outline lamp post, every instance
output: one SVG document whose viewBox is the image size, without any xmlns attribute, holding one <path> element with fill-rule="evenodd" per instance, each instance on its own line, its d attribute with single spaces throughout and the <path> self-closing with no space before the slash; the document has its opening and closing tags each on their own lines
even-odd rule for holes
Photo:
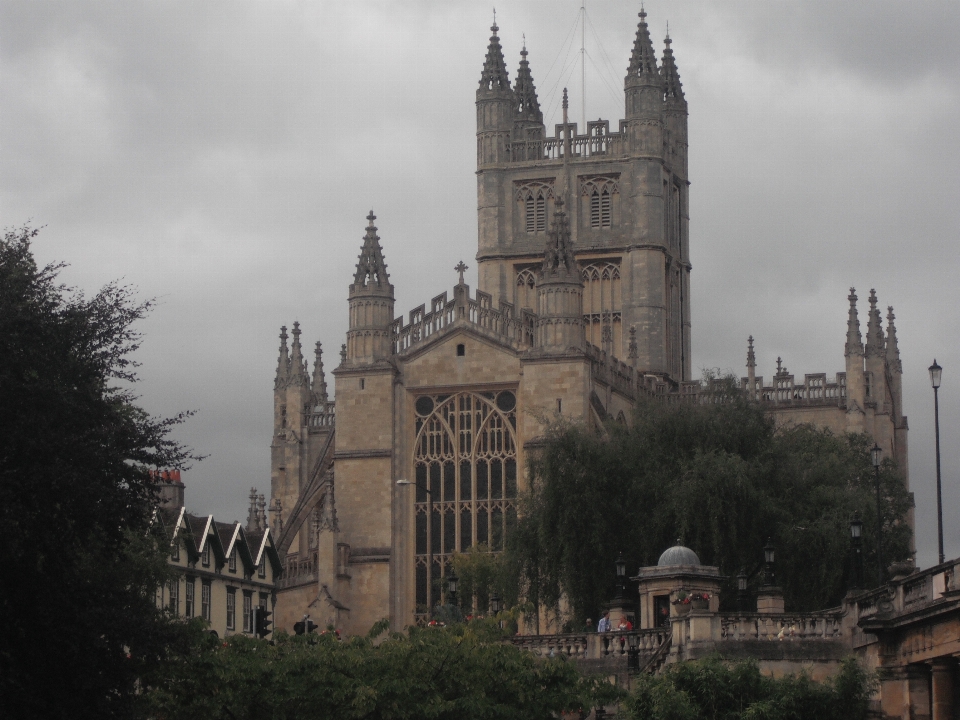
<svg viewBox="0 0 960 720">
<path fill-rule="evenodd" d="M 455 607 L 457 606 L 457 591 L 459 578 L 451 568 L 450 573 L 447 578 L 448 588 L 447 603 Z"/>
<path fill-rule="evenodd" d="M 498 616 L 501 610 L 501 601 L 498 595 L 495 593 L 490 596 L 490 611 L 494 617 Z M 503 621 L 498 619 L 498 624 L 501 630 L 503 629 Z"/>
<path fill-rule="evenodd" d="M 875 470 L 876 499 L 877 509 L 877 553 L 878 575 L 878 585 L 883 583 L 882 541 L 882 522 L 881 505 L 880 482 L 880 467 L 882 454 L 882 450 L 879 445 L 875 443 L 874 447 L 870 450 L 871 456 L 871 461 Z"/>
<path fill-rule="evenodd" d="M 763 549 L 764 551 L 764 586 L 774 586 L 775 582 L 775 574 L 774 570 L 775 556 L 775 547 L 772 543 L 772 541 L 769 537 L 767 542 Z"/>
<path fill-rule="evenodd" d="M 748 577 L 744 569 L 743 568 L 737 576 L 738 602 L 739 610 L 742 612 L 747 612 L 747 599 Z"/>
<path fill-rule="evenodd" d="M 433 507 L 433 494 L 429 488 L 417 482 L 411 483 L 408 479 L 401 478 L 396 481 L 397 485 L 405 486 L 414 485 L 418 488 L 426 492 L 428 499 L 427 530 L 427 550 L 428 554 L 427 571 L 427 586 L 426 591 L 427 607 L 432 609 L 432 591 L 433 559 L 433 546 L 431 534 L 432 529 Z"/>
<path fill-rule="evenodd" d="M 936 461 L 937 499 L 938 523 L 938 547 L 940 564 L 944 563 L 943 528 L 941 485 L 940 448 L 939 425 L 938 392 L 941 382 L 942 369 L 935 360 L 929 368 L 930 377 L 935 399 L 935 427 Z"/>
<path fill-rule="evenodd" d="M 622 552 L 620 552 L 615 564 L 617 585 L 617 593 L 616 598 L 621 601 L 625 594 L 625 588 L 624 581 L 626 570 L 626 566 Z"/>
<path fill-rule="evenodd" d="M 863 525 L 858 512 L 855 512 L 853 518 L 850 523 L 850 534 L 852 546 L 852 553 L 853 571 L 852 575 L 851 590 L 861 590 L 863 586 L 862 538 L 862 531 Z"/>
</svg>

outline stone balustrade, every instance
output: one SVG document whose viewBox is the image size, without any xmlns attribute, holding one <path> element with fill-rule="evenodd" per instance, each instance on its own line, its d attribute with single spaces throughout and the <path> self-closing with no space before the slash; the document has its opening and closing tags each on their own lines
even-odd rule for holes
<svg viewBox="0 0 960 720">
<path fill-rule="evenodd" d="M 546 635 L 517 636 L 511 639 L 512 644 L 542 657 L 564 656 L 575 660 L 596 660 L 621 658 L 625 661 L 631 649 L 636 649 L 642 662 L 657 653 L 670 638 L 670 631 L 667 627 L 648 630 L 639 630 L 604 633 L 578 633 Z"/>
<path fill-rule="evenodd" d="M 277 589 L 281 589 L 318 582 L 318 561 L 316 553 L 311 553 L 305 557 L 297 555 L 288 555 L 284 560 L 283 573 L 277 582 Z"/>
<path fill-rule="evenodd" d="M 577 134 L 577 123 L 568 123 L 566 127 L 570 135 L 570 158 L 587 158 L 599 156 L 608 157 L 621 157 L 627 152 L 623 125 L 625 121 L 621 121 L 620 132 L 610 133 L 608 120 L 588 121 L 586 134 Z M 511 162 L 522 162 L 533 161 L 537 162 L 562 160 L 564 156 L 564 125 L 558 123 L 553 137 L 524 139 L 511 142 L 506 146 Z"/>
<path fill-rule="evenodd" d="M 733 615 L 721 615 L 721 625 L 720 634 L 722 640 L 758 640 L 785 641 L 819 639 L 841 639 L 843 614 L 838 609 L 835 613 L 795 614 L 774 614 L 740 613 Z"/>
</svg>

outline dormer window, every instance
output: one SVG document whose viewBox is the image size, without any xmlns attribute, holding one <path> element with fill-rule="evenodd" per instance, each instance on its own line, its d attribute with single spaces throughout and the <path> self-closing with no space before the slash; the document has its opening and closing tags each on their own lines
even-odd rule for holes
<svg viewBox="0 0 960 720">
<path fill-rule="evenodd" d="M 201 562 L 203 567 L 210 567 L 210 560 L 209 545 L 210 544 L 206 543 L 202 551 L 201 556 Z"/>
<path fill-rule="evenodd" d="M 265 567 L 265 552 L 261 557 L 260 562 L 258 566 L 257 573 L 259 578 L 266 578 Z"/>
<path fill-rule="evenodd" d="M 171 551 L 171 561 L 178 562 L 180 558 L 179 540 L 177 539 L 173 544 Z"/>
<path fill-rule="evenodd" d="M 236 551 L 236 547 L 234 547 L 231 552 L 228 561 L 228 567 L 229 571 L 233 573 L 236 572 L 236 557 L 237 553 Z"/>
</svg>

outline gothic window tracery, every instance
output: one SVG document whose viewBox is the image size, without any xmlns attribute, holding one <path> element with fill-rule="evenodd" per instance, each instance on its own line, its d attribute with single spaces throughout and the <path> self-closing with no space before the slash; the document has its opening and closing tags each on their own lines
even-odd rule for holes
<svg viewBox="0 0 960 720">
<path fill-rule="evenodd" d="M 615 223 L 614 212 L 614 195 L 619 196 L 619 185 L 618 178 L 614 176 L 598 176 L 581 179 L 580 194 L 583 200 L 584 222 L 589 218 L 589 226 L 594 229 L 612 228 Z"/>
<path fill-rule="evenodd" d="M 554 198 L 552 181 L 545 181 L 535 180 L 519 184 L 516 191 L 516 198 L 522 209 L 523 225 L 527 233 L 541 233 L 546 232 L 548 225 L 548 214 L 547 201 Z"/>
<path fill-rule="evenodd" d="M 435 580 L 442 577 L 450 555 L 483 544 L 493 551 L 502 550 L 505 536 L 516 520 L 517 475 L 516 396 L 511 390 L 495 392 L 467 392 L 445 395 L 422 395 L 415 401 L 416 429 L 414 460 L 416 524 L 415 530 L 416 604 L 421 611 L 435 604 L 438 598 Z M 428 587 L 428 561 L 431 550 L 433 555 L 433 588 Z M 432 499 L 432 516 L 428 517 Z"/>
<path fill-rule="evenodd" d="M 537 311 L 536 273 L 533 268 L 526 268 L 519 271 L 516 278 L 516 285 L 515 306 L 518 308 L 526 308 L 535 312 Z"/>
<path fill-rule="evenodd" d="M 612 262 L 599 261 L 585 265 L 582 269 L 582 278 L 584 285 L 583 308 L 587 340 L 598 347 L 604 347 L 604 328 L 609 328 L 607 332 L 615 355 L 623 355 L 620 350 L 622 343 L 621 316 L 621 282 L 619 265 Z"/>
</svg>

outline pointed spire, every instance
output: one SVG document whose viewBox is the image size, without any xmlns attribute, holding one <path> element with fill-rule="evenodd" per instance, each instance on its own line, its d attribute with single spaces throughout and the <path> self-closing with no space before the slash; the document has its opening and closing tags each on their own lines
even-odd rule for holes
<svg viewBox="0 0 960 720">
<path fill-rule="evenodd" d="M 848 298 L 850 305 L 848 317 L 848 325 L 847 338 L 845 348 L 845 356 L 863 356 L 863 348 L 857 309 L 856 304 L 858 299 L 855 292 L 855 288 L 851 287 Z"/>
<path fill-rule="evenodd" d="M 532 76 L 527 59 L 528 52 L 524 41 L 519 68 L 514 86 L 516 114 L 516 120 L 526 121 L 543 124 L 543 117 Z"/>
<path fill-rule="evenodd" d="M 497 33 L 499 29 L 494 18 L 494 23 L 491 27 L 492 35 L 490 39 L 480 81 L 480 90 L 510 91 L 510 85 L 502 49 Z"/>
<path fill-rule="evenodd" d="M 299 322 L 294 322 L 292 331 L 293 339 L 291 348 L 289 378 L 288 383 L 294 385 L 308 385 L 308 376 L 307 365 L 302 355 L 302 350 L 300 342 L 301 331 L 299 328 Z"/>
<path fill-rule="evenodd" d="M 328 403 L 328 393 L 322 358 L 322 343 L 317 341 L 315 347 L 315 358 L 314 371 L 311 388 L 314 399 L 314 403 L 320 405 Z"/>
<path fill-rule="evenodd" d="M 865 353 L 866 357 L 883 357 L 884 353 L 884 339 L 880 312 L 877 306 L 877 297 L 874 289 L 870 289 L 869 304 L 870 305 Z"/>
<path fill-rule="evenodd" d="M 672 49 L 671 44 L 671 39 L 668 31 L 665 40 L 665 46 L 662 60 L 661 71 L 664 87 L 664 98 L 667 103 L 685 106 L 686 104 L 681 82 Z"/>
<path fill-rule="evenodd" d="M 646 13 L 641 5 L 640 17 L 627 74 L 627 78 L 636 77 L 659 81 L 659 76 L 655 54 L 646 21 Z"/>
<path fill-rule="evenodd" d="M 898 343 L 894 321 L 895 317 L 892 306 L 888 306 L 887 321 L 888 319 L 886 350 L 886 359 L 890 372 L 895 373 L 902 373 L 902 366 L 898 347 Z"/>
<path fill-rule="evenodd" d="M 753 369 L 756 367 L 756 363 L 754 347 L 754 339 L 752 335 L 748 337 L 748 343 L 747 362 L 746 367 L 749 369 Z"/>
<path fill-rule="evenodd" d="M 367 218 L 368 222 L 354 280 L 354 288 L 374 286 L 381 287 L 389 287 L 389 277 L 380 244 L 380 239 L 376 233 L 377 227 L 373 224 L 376 217 L 371 209 Z"/>
<path fill-rule="evenodd" d="M 278 364 L 275 380 L 275 389 L 279 389 L 285 386 L 289 376 L 289 366 L 290 362 L 287 345 L 287 337 L 286 326 L 282 326 L 280 336 L 280 344 Z"/>
<path fill-rule="evenodd" d="M 251 487 L 249 496 L 250 504 L 249 502 L 248 516 L 245 528 L 246 532 L 256 532 L 258 519 L 257 502 L 257 492 L 255 487 Z"/>
<path fill-rule="evenodd" d="M 549 277 L 560 278 L 575 276 L 579 279 L 580 273 L 575 258 L 573 250 L 569 224 L 563 209 L 564 204 L 562 198 L 557 198 L 555 204 L 555 211 L 552 226 L 547 235 L 545 254 L 542 266 L 542 274 Z"/>
</svg>

